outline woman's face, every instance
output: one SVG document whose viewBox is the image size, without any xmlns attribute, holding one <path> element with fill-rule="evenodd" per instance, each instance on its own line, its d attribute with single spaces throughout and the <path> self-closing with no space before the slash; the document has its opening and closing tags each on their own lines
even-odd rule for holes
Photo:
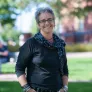
<svg viewBox="0 0 92 92">
<path fill-rule="evenodd" d="M 55 22 L 54 17 L 51 13 L 45 12 L 43 13 L 41 13 L 39 17 L 39 21 L 38 26 L 41 32 L 45 33 L 46 34 L 52 33 L 53 31 L 54 26 L 55 28 Z"/>
</svg>

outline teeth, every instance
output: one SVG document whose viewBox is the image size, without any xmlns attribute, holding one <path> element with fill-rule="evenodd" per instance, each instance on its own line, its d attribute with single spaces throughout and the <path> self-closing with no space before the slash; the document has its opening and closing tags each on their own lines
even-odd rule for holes
<svg viewBox="0 0 92 92">
<path fill-rule="evenodd" d="M 49 27 L 44 27 L 47 28 L 51 28 Z"/>
</svg>

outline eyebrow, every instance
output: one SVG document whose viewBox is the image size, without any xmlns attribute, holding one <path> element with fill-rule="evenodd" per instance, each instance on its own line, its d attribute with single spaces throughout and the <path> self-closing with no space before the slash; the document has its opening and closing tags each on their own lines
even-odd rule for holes
<svg viewBox="0 0 92 92">
<path fill-rule="evenodd" d="M 55 18 L 49 18 L 47 19 L 41 19 L 44 20 L 53 19 Z M 40 19 L 40 21 L 41 21 L 41 20 Z"/>
</svg>

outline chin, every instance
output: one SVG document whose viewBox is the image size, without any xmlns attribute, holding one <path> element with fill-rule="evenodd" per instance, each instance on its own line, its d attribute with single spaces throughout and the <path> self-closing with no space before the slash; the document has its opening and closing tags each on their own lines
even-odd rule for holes
<svg viewBox="0 0 92 92">
<path fill-rule="evenodd" d="M 47 34 L 51 34 L 53 32 L 51 31 L 46 31 Z"/>
<path fill-rule="evenodd" d="M 52 30 L 43 30 L 48 33 L 52 33 L 54 31 Z"/>
</svg>

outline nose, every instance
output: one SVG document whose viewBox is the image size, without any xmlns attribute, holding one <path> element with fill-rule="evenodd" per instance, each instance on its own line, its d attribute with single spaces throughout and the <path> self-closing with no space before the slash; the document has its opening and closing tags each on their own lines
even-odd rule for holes
<svg viewBox="0 0 92 92">
<path fill-rule="evenodd" d="M 47 21 L 44 23 L 47 25 L 50 23 Z"/>
</svg>

